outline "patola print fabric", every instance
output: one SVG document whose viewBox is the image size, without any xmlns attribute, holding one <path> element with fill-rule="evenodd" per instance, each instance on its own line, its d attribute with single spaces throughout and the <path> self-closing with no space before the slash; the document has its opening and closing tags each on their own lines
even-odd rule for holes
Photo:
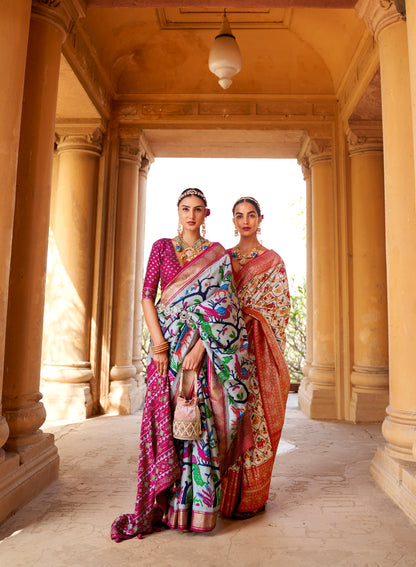
<svg viewBox="0 0 416 567">
<path fill-rule="evenodd" d="M 246 411 L 250 418 L 254 444 L 238 458 L 223 477 L 222 488 L 221 514 L 230 517 L 241 515 L 245 517 L 263 507 L 267 502 L 275 457 L 282 431 L 290 382 L 289 372 L 283 354 L 285 343 L 285 330 L 288 322 L 290 310 L 290 300 L 287 277 L 284 263 L 280 256 L 271 249 L 249 261 L 235 276 L 240 305 L 244 313 L 252 318 L 249 328 L 249 383 L 250 393 Z"/>
<path fill-rule="evenodd" d="M 221 498 L 221 471 L 227 468 L 244 447 L 235 448 L 233 442 L 243 417 L 248 397 L 248 342 L 241 312 L 237 303 L 230 259 L 219 244 L 213 244 L 190 263 L 176 270 L 176 274 L 162 291 L 162 297 L 157 309 L 162 332 L 170 347 L 169 372 L 165 378 L 159 375 L 151 358 L 147 372 L 147 391 L 141 429 L 136 507 L 134 514 L 125 514 L 116 519 L 112 527 L 112 537 L 116 541 L 152 532 L 156 521 L 161 520 L 172 528 L 208 531 L 214 529 Z M 202 436 L 196 441 L 174 441 L 172 434 L 172 415 L 178 393 L 179 373 L 184 358 L 200 336 L 204 345 L 206 354 L 203 366 L 197 378 L 198 394 L 202 425 Z M 159 278 L 164 270 L 172 270 L 176 257 L 172 256 L 168 240 L 153 248 L 161 262 L 157 270 Z M 146 281 L 145 290 L 154 292 L 154 281 Z M 192 390 L 192 384 L 187 384 L 188 393 Z M 161 253 L 161 248 L 169 251 L 167 255 Z M 166 257 L 172 260 L 165 266 Z"/>
</svg>

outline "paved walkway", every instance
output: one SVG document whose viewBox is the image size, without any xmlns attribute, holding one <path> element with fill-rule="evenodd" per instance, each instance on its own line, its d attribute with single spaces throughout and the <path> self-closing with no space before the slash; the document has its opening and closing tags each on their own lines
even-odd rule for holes
<svg viewBox="0 0 416 567">
<path fill-rule="evenodd" d="M 111 521 L 120 513 L 133 511 L 135 498 L 139 416 L 104 416 L 73 424 L 47 423 L 44 429 L 55 434 L 61 458 L 61 478 L 0 527 L 0 567 L 104 567 L 108 566 L 207 567 L 233 566 L 326 567 L 416 567 L 416 528 L 377 486 L 368 474 L 370 461 L 382 439 L 379 425 L 354 425 L 311 421 L 297 408 L 297 395 L 291 393 L 283 437 L 275 467 L 270 496 L 265 512 L 250 520 L 234 521 L 219 518 L 215 531 L 209 534 L 185 533 L 169 530 L 116 544 L 109 539 Z"/>
</svg>

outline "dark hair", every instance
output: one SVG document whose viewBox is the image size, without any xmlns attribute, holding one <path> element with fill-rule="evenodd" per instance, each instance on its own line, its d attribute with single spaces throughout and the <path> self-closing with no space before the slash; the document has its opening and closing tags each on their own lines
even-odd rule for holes
<svg viewBox="0 0 416 567">
<path fill-rule="evenodd" d="M 205 207 L 207 207 L 207 202 L 206 198 L 204 194 L 200 189 L 196 188 L 188 188 L 183 191 L 182 192 L 179 197 L 177 202 L 177 206 L 179 206 L 180 202 L 185 198 L 189 196 L 194 196 L 200 198 L 204 203 Z"/>
<path fill-rule="evenodd" d="M 234 215 L 236 207 L 241 203 L 246 202 L 250 203 L 254 206 L 259 217 L 261 216 L 261 212 L 259 203 L 252 197 L 243 197 L 239 199 L 238 199 L 233 206 L 232 211 L 233 215 Z"/>
</svg>

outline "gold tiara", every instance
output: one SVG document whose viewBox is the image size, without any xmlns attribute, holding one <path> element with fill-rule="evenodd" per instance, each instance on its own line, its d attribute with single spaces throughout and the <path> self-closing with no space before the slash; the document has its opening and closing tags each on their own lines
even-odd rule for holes
<svg viewBox="0 0 416 567">
<path fill-rule="evenodd" d="M 261 208 L 258 202 L 255 198 L 248 196 L 247 196 L 239 198 L 236 202 L 236 204 L 240 202 L 245 200 L 249 200 L 255 203 L 260 211 L 261 209 Z"/>
<path fill-rule="evenodd" d="M 185 197 L 192 196 L 196 196 L 203 200 L 203 201 L 206 207 L 207 205 L 207 201 L 202 191 L 198 189 L 192 188 L 190 188 L 181 193 L 181 194 L 178 199 L 177 205 L 178 207 L 180 203 Z"/>
</svg>

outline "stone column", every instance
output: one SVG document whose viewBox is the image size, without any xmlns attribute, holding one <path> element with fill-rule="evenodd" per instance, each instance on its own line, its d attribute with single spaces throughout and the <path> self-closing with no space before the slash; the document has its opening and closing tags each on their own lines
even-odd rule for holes
<svg viewBox="0 0 416 567">
<path fill-rule="evenodd" d="M 413 151 L 416 156 L 416 3 L 412 0 L 407 0 L 406 5 L 407 31 L 408 40 L 409 60 L 410 78 L 411 90 L 412 112 L 413 136 Z M 416 159 L 414 160 L 415 168 L 415 177 L 416 175 Z"/>
<path fill-rule="evenodd" d="M 115 248 L 114 293 L 111 351 L 110 392 L 109 396 L 110 410 L 120 414 L 130 414 L 140 407 L 139 389 L 136 378 L 136 368 L 133 363 L 133 341 L 136 265 L 136 253 L 139 175 L 140 155 L 140 144 L 138 139 L 121 139 L 120 143 Z"/>
<path fill-rule="evenodd" d="M 7 515 L 30 499 L 56 477 L 58 472 L 58 456 L 52 435 L 43 433 L 40 428 L 45 419 L 45 409 L 40 400 L 42 396 L 39 392 L 46 265 L 48 239 L 50 194 L 55 118 L 61 50 L 67 28 L 78 15 L 71 3 L 47 3 L 33 0 L 27 53 L 17 173 L 16 198 L 10 276 L 5 351 L 3 397 L 4 415 L 11 431 L 5 448 L 18 454 L 20 463 L 19 474 L 14 475 L 13 484 L 9 483 L 7 494 L 0 494 L 1 512 Z"/>
<path fill-rule="evenodd" d="M 308 417 L 318 419 L 335 419 L 337 415 L 335 387 L 335 346 L 334 323 L 335 277 L 334 208 L 331 140 L 311 140 L 308 156 L 311 169 L 312 191 L 312 249 L 313 327 L 313 358 L 308 377 L 302 380 L 299 392 L 299 404 L 302 410 Z"/>
<path fill-rule="evenodd" d="M 143 318 L 141 303 L 141 299 L 144 269 L 144 254 L 145 232 L 146 201 L 147 183 L 147 177 L 150 166 L 150 160 L 143 156 L 139 172 L 138 199 L 137 234 L 136 247 L 136 265 L 135 288 L 134 315 L 133 340 L 133 363 L 136 369 L 136 379 L 141 392 L 140 405 L 144 404 L 145 386 L 145 382 L 143 377 L 145 369 L 143 367 L 141 360 L 142 340 Z"/>
<path fill-rule="evenodd" d="M 351 163 L 352 266 L 353 323 L 354 362 L 351 377 L 352 391 L 350 407 L 350 419 L 355 422 L 374 422 L 383 420 L 388 402 L 388 335 L 384 206 L 384 179 L 382 125 L 377 122 L 349 122 L 349 151 Z"/>
<path fill-rule="evenodd" d="M 416 382 L 413 369 L 416 346 L 416 335 L 414 325 L 416 318 L 416 290 L 411 274 L 416 262 L 416 216 L 414 155 L 413 151 L 412 112 L 408 49 L 406 24 L 397 12 L 393 3 L 359 0 L 356 10 L 373 32 L 379 45 L 380 58 L 384 152 L 388 310 L 389 326 L 389 371 L 390 381 L 389 404 L 382 431 L 387 444 L 378 449 L 371 466 L 371 472 L 377 482 L 412 519 L 416 522 L 416 459 L 413 451 L 416 438 Z"/>
<path fill-rule="evenodd" d="M 1 185 L 0 196 L 0 477 L 4 468 L 13 466 L 11 462 L 5 464 L 6 454 L 2 447 L 8 439 L 9 430 L 6 420 L 2 414 L 3 369 L 6 328 L 8 291 L 15 202 L 17 163 L 25 68 L 30 18 L 31 1 L 11 2 L 7 0 L 0 0 L 0 75 L 2 79 L 2 87 L 0 91 L 0 181 Z M 8 461 L 14 460 L 14 466 L 18 466 L 18 457 L 8 454 Z"/>
<path fill-rule="evenodd" d="M 102 131 L 98 128 L 90 134 L 63 135 L 58 138 L 57 152 L 59 160 L 58 179 L 51 212 L 51 230 L 48 257 L 48 272 L 46 288 L 46 301 L 44 323 L 42 386 L 44 401 L 49 417 L 56 419 L 81 418 L 89 417 L 92 412 L 92 402 L 90 382 L 93 377 L 90 359 L 91 308 L 93 265 L 94 225 L 98 185 L 99 163 L 102 147 Z"/>
<path fill-rule="evenodd" d="M 312 240 L 312 181 L 309 160 L 305 155 L 299 162 L 301 165 L 306 187 L 306 245 L 307 249 L 306 266 L 306 312 L 307 316 L 306 329 L 306 353 L 304 363 L 302 367 L 302 372 L 305 377 L 308 377 L 312 362 L 313 356 L 313 297 L 312 274 L 312 251 L 313 249 Z"/>
</svg>

